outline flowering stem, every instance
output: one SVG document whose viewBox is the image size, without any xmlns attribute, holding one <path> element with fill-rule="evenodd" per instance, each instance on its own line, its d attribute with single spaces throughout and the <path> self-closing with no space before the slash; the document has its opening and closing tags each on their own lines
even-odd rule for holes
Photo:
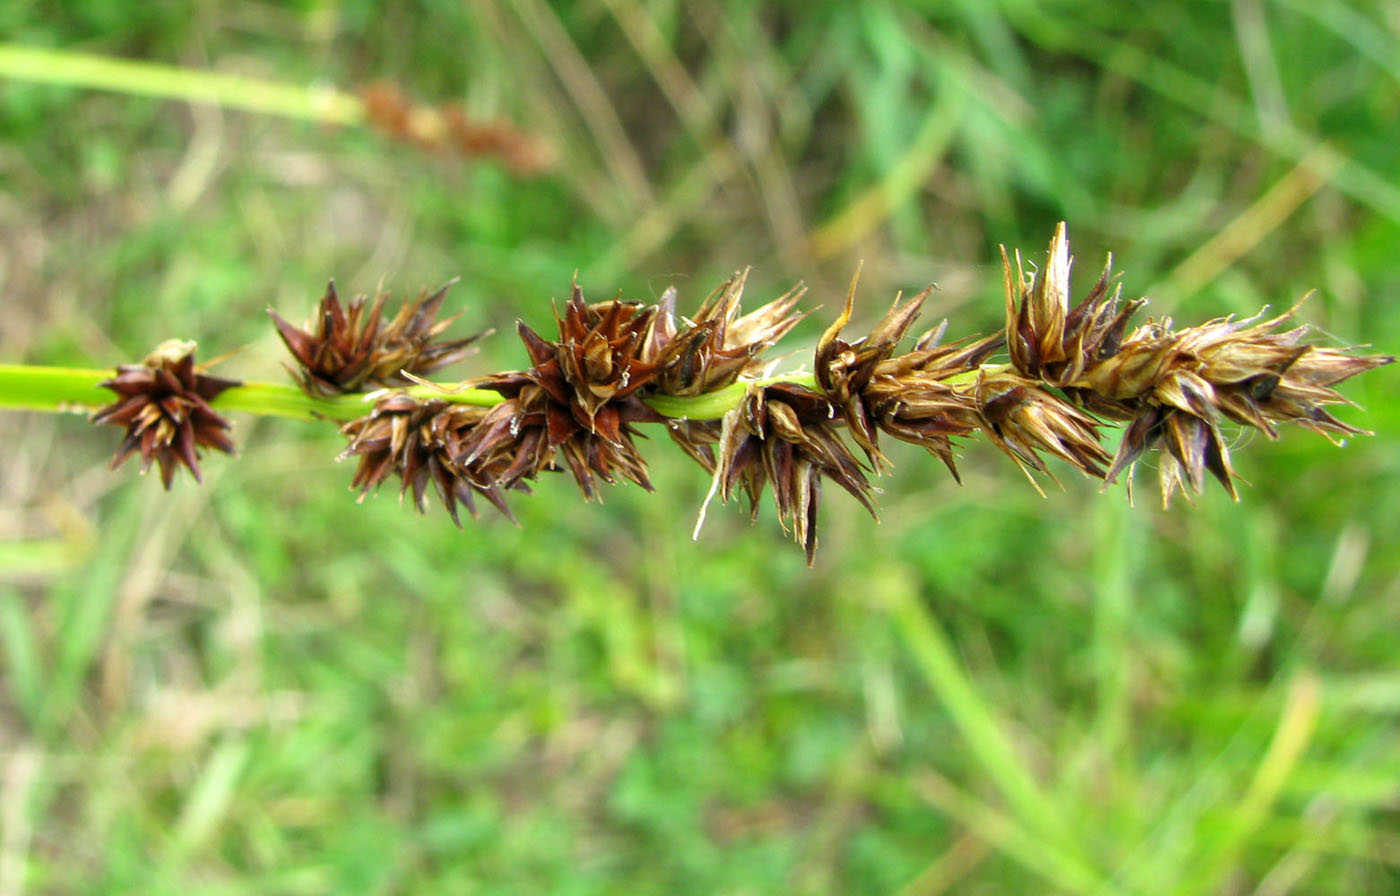
<svg viewBox="0 0 1400 896">
<path fill-rule="evenodd" d="M 360 97 L 328 87 L 294 85 L 208 71 L 91 55 L 70 51 L 0 44 L 0 76 L 25 81 L 82 87 L 169 100 L 208 103 L 222 107 L 331 124 L 352 125 L 365 121 L 366 111 Z"/>
<path fill-rule="evenodd" d="M 112 402 L 114 394 L 98 385 L 113 376 L 113 370 L 16 365 L 0 365 L 0 408 L 52 412 L 91 413 Z M 296 387 L 282 384 L 250 382 L 223 391 L 211 403 L 215 409 L 305 420 L 324 419 L 350 421 L 367 413 L 367 395 L 349 394 L 324 398 L 309 396 Z M 650 396 L 645 401 L 663 416 L 679 419 L 717 419 L 739 404 L 750 386 L 784 383 L 815 387 L 815 379 L 811 373 L 795 372 L 753 381 L 742 381 L 712 392 L 696 396 Z M 417 399 L 436 399 L 480 407 L 491 407 L 505 400 L 496 391 L 444 384 L 407 386 L 403 391 Z"/>
</svg>

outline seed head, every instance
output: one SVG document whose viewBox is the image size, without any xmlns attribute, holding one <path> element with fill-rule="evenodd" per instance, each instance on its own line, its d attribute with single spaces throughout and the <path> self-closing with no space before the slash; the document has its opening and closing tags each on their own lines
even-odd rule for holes
<svg viewBox="0 0 1400 896">
<path fill-rule="evenodd" d="M 481 464 L 498 474 L 497 482 L 507 488 L 556 466 L 560 455 L 586 498 L 597 496 L 597 477 L 611 484 L 619 474 L 650 490 L 645 464 L 636 448 L 634 422 L 659 422 L 662 418 L 643 403 L 638 393 L 656 377 L 661 368 L 656 361 L 644 359 L 642 351 L 656 309 L 616 300 L 589 305 L 575 282 L 563 319 L 558 317 L 559 340 L 549 342 L 523 323 L 517 329 L 534 365 L 529 370 L 486 378 L 479 386 L 500 392 L 507 400 L 491 409 L 463 444 L 459 464 Z"/>
<path fill-rule="evenodd" d="M 483 465 L 464 465 L 457 462 L 464 442 L 488 413 L 485 409 L 451 403 L 442 399 L 419 400 L 403 393 L 390 393 L 376 400 L 371 413 L 348 423 L 340 430 L 350 440 L 340 459 L 359 457 L 359 463 L 350 488 L 359 490 L 361 502 L 371 489 L 377 489 L 391 473 L 399 476 L 401 499 L 411 488 L 415 506 L 424 513 L 428 504 L 428 486 L 430 482 L 456 525 L 461 526 L 456 504 L 463 504 L 471 515 L 476 517 L 475 495 L 482 495 L 506 517 L 513 519 L 491 471 Z"/>
<path fill-rule="evenodd" d="M 482 335 L 433 343 L 456 319 L 434 320 L 453 281 L 431 293 L 424 291 L 416 300 L 405 302 L 391 321 L 383 322 L 383 311 L 387 293 L 379 291 L 370 306 L 366 296 L 357 296 L 346 309 L 341 303 L 331 280 L 317 310 L 315 334 L 295 328 L 272 310 L 268 310 L 284 343 L 296 359 L 299 367 L 293 372 L 309 395 L 326 397 L 374 388 L 405 385 L 411 381 L 404 373 L 423 376 L 457 361 L 468 354 L 467 347 Z"/>
<path fill-rule="evenodd" d="M 838 432 L 835 407 L 818 392 L 799 385 L 782 383 L 766 386 L 751 385 L 741 404 L 726 414 L 721 423 L 713 466 L 712 483 L 706 506 L 717 492 L 726 503 L 740 483 L 749 499 L 752 514 L 756 516 L 759 501 L 766 486 L 771 484 L 780 522 L 805 549 L 808 565 L 813 562 L 817 538 L 817 518 L 822 476 L 830 478 L 857 499 L 875 517 L 870 484 Z M 696 528 L 697 536 L 706 511 L 703 507 Z"/>
<path fill-rule="evenodd" d="M 114 470 L 133 454 L 141 454 L 141 473 L 146 473 L 154 460 L 159 465 L 163 486 L 169 490 L 177 467 L 183 465 L 197 481 L 202 481 L 198 460 L 201 448 L 213 448 L 232 455 L 237 452 L 227 433 L 232 425 L 208 404 L 224 390 L 241 385 L 239 381 L 213 377 L 197 372 L 194 362 L 195 342 L 170 340 L 157 347 L 138 365 L 119 365 L 116 376 L 99 384 L 119 395 L 117 401 L 92 415 L 92 423 L 124 426 L 127 432 L 111 464 Z"/>
<path fill-rule="evenodd" d="M 711 292 L 692 319 L 678 319 L 675 311 L 676 293 L 674 289 L 666 289 L 648 328 L 642 355 L 660 368 L 653 387 L 658 393 L 675 396 L 694 396 L 730 385 L 746 374 L 755 374 L 764 363 L 760 355 L 790 331 L 804 316 L 792 310 L 806 290 L 800 283 L 783 295 L 748 314 L 743 314 L 740 303 L 748 274 L 746 269 Z"/>
</svg>

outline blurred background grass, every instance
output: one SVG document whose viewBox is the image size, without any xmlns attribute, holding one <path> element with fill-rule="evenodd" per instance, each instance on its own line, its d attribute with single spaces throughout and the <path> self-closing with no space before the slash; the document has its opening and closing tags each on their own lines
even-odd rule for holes
<svg viewBox="0 0 1400 896">
<path fill-rule="evenodd" d="M 262 893 L 1382 893 L 1400 890 L 1400 569 L 1399 400 L 1388 368 L 1346 387 L 1365 410 L 1342 415 L 1379 433 L 1339 449 L 1305 431 L 1240 446 L 1238 468 L 1252 483 L 1236 506 L 1216 492 L 1163 513 L 1146 479 L 1138 507 L 1073 476 L 1042 500 L 986 445 L 968 445 L 961 488 L 928 456 L 896 449 L 878 527 L 841 493 L 828 496 L 815 570 L 764 511 L 754 527 L 739 508 L 714 509 L 698 544 L 689 539 L 705 476 L 654 439 L 655 495 L 620 485 L 589 506 L 562 480 L 514 502 L 520 528 L 491 517 L 457 532 L 440 511 L 421 518 L 385 494 L 355 506 L 335 432 L 283 421 L 238 419 L 241 460 L 209 459 L 203 488 L 107 472 L 111 440 L 70 417 L 0 417 L 0 896 L 23 892 Z M 947 314 L 957 335 L 1000 325 L 998 242 L 1039 254 L 1058 219 L 1069 220 L 1081 294 L 1111 249 L 1130 292 L 1188 323 L 1314 295 L 1300 317 L 1342 342 L 1400 345 L 1400 7 L 1392 2 L 1230 0 L 1128 6 L 1087 2 L 788 4 L 761 10 L 738 0 L 509 2 L 84 3 L 11 0 L 0 8 L 0 40 L 342 88 L 385 79 L 424 99 L 511 118 L 556 146 L 558 169 L 538 179 L 432 155 L 356 130 L 11 80 L 0 84 L 0 358 L 95 367 L 135 359 L 164 337 L 197 338 L 224 375 L 277 379 L 280 350 L 262 309 L 303 317 L 331 275 L 347 294 L 385 284 L 401 295 L 459 275 L 460 329 L 498 328 L 464 375 L 523 365 L 513 320 L 544 326 L 575 270 L 590 296 L 649 299 L 674 282 L 688 308 L 735 269 L 751 264 L 753 304 L 805 278 L 814 315 L 796 335 L 799 364 L 864 259 L 858 326 L 875 320 L 896 291 L 938 282 L 929 322 Z"/>
</svg>

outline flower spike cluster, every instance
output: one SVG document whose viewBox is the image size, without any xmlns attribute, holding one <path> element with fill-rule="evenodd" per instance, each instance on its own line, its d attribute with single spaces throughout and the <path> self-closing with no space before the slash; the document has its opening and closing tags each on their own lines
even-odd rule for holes
<svg viewBox="0 0 1400 896">
<path fill-rule="evenodd" d="M 712 471 L 712 485 L 707 501 L 717 493 L 727 503 L 736 485 L 741 483 L 750 501 L 751 516 L 756 518 L 764 487 L 771 485 L 780 523 L 803 546 L 809 565 L 813 562 L 816 548 L 817 519 L 822 477 L 831 479 L 858 500 L 872 516 L 876 516 L 869 480 L 839 434 L 834 405 L 818 391 L 799 385 L 782 383 L 766 386 L 750 385 L 741 404 L 724 415 Z M 703 507 L 696 528 L 697 535 L 705 515 Z"/>
<path fill-rule="evenodd" d="M 461 504 L 476 517 L 475 495 L 483 496 L 504 515 L 513 519 L 495 475 L 484 465 L 461 464 L 466 437 L 474 431 L 488 411 L 484 409 L 453 404 L 440 399 L 422 401 L 401 393 L 390 393 L 376 400 L 372 412 L 341 427 L 349 442 L 340 459 L 360 458 L 351 487 L 360 491 L 360 501 L 394 472 L 401 478 L 400 498 L 412 489 L 414 504 L 421 512 L 427 512 L 428 485 L 431 484 L 456 525 L 461 526 L 457 505 Z"/>
<path fill-rule="evenodd" d="M 454 521 L 480 497 L 508 516 L 505 493 L 524 490 L 545 473 L 568 471 L 587 500 L 621 478 L 652 489 L 641 447 L 644 425 L 657 423 L 712 479 L 708 502 L 744 493 L 755 516 L 765 493 L 772 493 L 780 523 L 814 560 L 821 487 L 829 479 L 875 515 L 872 477 L 890 471 L 882 438 L 920 445 L 957 475 L 958 440 L 983 437 L 1011 459 L 1038 489 L 1041 477 L 1055 478 L 1052 458 L 1104 483 L 1131 477 L 1136 465 L 1155 455 L 1162 500 L 1203 490 L 1210 477 L 1237 499 L 1228 427 L 1254 428 L 1272 440 L 1289 421 L 1332 438 L 1363 433 L 1328 410 L 1344 400 L 1336 385 L 1395 359 L 1310 343 L 1306 326 L 1288 326 L 1296 309 L 1270 318 L 1223 318 L 1180 329 L 1168 318 L 1130 325 L 1146 299 L 1123 300 L 1109 261 L 1082 299 L 1071 302 L 1071 257 L 1063 223 L 1050 240 L 1044 264 L 1028 270 L 1019 253 L 1002 252 L 1006 321 L 999 332 L 946 341 L 946 321 L 907 342 L 930 290 L 894 302 L 865 337 L 845 335 L 855 310 L 855 279 L 839 314 L 816 342 L 812 371 L 773 375 L 768 352 L 800 322 L 801 285 L 746 314 L 741 307 L 747 271 L 722 284 L 688 317 L 678 313 L 676 293 L 669 288 L 654 305 L 615 299 L 590 303 L 575 282 L 550 335 L 517 325 L 530 367 L 440 386 L 421 377 L 465 356 L 475 337 L 439 340 L 451 320 L 436 321 L 447 288 L 423 294 L 385 322 L 383 294 L 341 305 L 332 284 L 321 301 L 314 328 L 300 330 L 271 315 L 296 364 L 293 375 L 327 417 L 344 417 L 344 395 L 373 389 L 370 411 L 344 425 L 345 457 L 358 460 L 351 487 L 363 497 L 393 475 L 421 511 L 435 492 Z M 210 404 L 238 383 L 196 373 L 190 343 L 164 348 L 105 383 L 120 399 L 93 419 L 128 427 L 116 463 L 139 451 L 144 468 L 159 462 L 167 487 L 178 465 L 199 477 L 198 448 L 232 451 L 225 421 Z M 1104 445 L 1107 430 L 1124 429 L 1116 450 Z"/>
<path fill-rule="evenodd" d="M 124 426 L 127 432 L 111 464 L 114 470 L 133 454 L 141 455 L 141 473 L 146 473 L 153 462 L 158 464 L 164 488 L 170 489 L 176 470 L 183 465 L 197 481 L 202 481 L 198 459 L 201 448 L 211 448 L 234 455 L 235 447 L 227 433 L 232 425 L 209 405 L 223 391 L 242 385 L 239 381 L 212 377 L 197 371 L 194 361 L 195 342 L 168 339 L 149 354 L 140 364 L 118 366 L 116 376 L 99 384 L 119 395 L 116 401 L 92 415 L 92 423 Z"/>
<path fill-rule="evenodd" d="M 1073 404 L 1107 422 L 1128 424 L 1123 439 L 1106 472 L 1087 470 L 1112 482 L 1132 469 L 1149 450 L 1165 454 L 1158 466 L 1162 503 L 1167 507 L 1176 491 L 1202 492 L 1207 473 L 1218 481 L 1232 498 L 1239 500 L 1223 424 L 1229 422 L 1258 430 L 1276 440 L 1276 423 L 1294 421 L 1325 435 L 1356 435 L 1365 431 L 1335 419 L 1325 408 L 1347 400 L 1331 387 L 1352 376 L 1394 361 L 1390 355 L 1353 355 L 1354 348 L 1333 348 L 1303 343 L 1307 326 L 1280 330 L 1297 308 L 1268 320 L 1220 318 L 1195 327 L 1174 330 L 1171 319 L 1151 320 L 1125 335 L 1128 319 L 1147 302 L 1143 298 L 1119 306 L 1119 289 L 1108 291 L 1111 257 L 1097 283 L 1077 306 L 1069 308 L 1071 258 L 1064 223 L 1057 226 L 1043 271 L 1027 276 L 1017 255 L 1015 274 L 1003 250 L 1007 311 L 1007 336 L 1012 366 L 1020 374 L 1061 390 Z"/>
<path fill-rule="evenodd" d="M 295 328 L 274 311 L 268 310 L 282 340 L 298 363 L 294 372 L 307 394 L 324 397 L 363 391 L 367 388 L 407 385 L 412 375 L 424 376 L 466 357 L 469 346 L 483 334 L 434 343 L 455 319 L 435 320 L 449 288 L 455 280 L 430 293 L 425 291 L 415 300 L 404 303 L 394 317 L 385 324 L 382 316 L 387 293 L 378 292 L 372 305 L 366 307 L 367 297 L 362 295 L 351 301 L 348 308 L 342 306 L 332 279 L 317 309 L 314 332 Z"/>
</svg>

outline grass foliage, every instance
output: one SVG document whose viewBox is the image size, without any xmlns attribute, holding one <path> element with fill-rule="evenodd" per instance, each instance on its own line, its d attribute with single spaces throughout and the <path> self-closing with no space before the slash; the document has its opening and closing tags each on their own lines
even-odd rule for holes
<svg viewBox="0 0 1400 896">
<path fill-rule="evenodd" d="M 1160 512 L 1145 481 L 1136 508 L 1070 473 L 1042 500 L 990 448 L 968 448 L 962 488 L 921 453 L 895 450 L 878 528 L 843 494 L 826 501 L 817 567 L 809 571 L 766 509 L 755 527 L 738 508 L 712 508 L 700 542 L 689 540 L 706 477 L 654 438 L 655 495 L 622 485 L 586 506 L 562 477 L 513 502 L 521 527 L 489 518 L 460 532 L 438 511 L 421 518 L 383 494 L 355 507 L 335 432 L 289 421 L 236 420 L 243 459 L 209 458 L 204 488 L 107 472 L 108 437 L 73 418 L 8 414 L 0 425 L 0 893 L 798 893 L 1357 894 L 1400 888 L 1400 538 L 1400 399 L 1385 369 L 1346 387 L 1365 410 L 1341 415 L 1378 433 L 1339 450 L 1302 431 L 1239 451 L 1242 503 L 1215 494 Z M 865 260 L 856 327 L 881 315 L 895 291 L 940 282 L 931 310 L 964 331 L 1001 325 L 999 241 L 1038 256 L 1057 219 L 1071 222 L 1081 293 L 1111 248 L 1130 292 L 1185 321 L 1288 305 L 1315 287 L 1300 317 L 1345 341 L 1400 345 L 1399 39 L 1393 6 L 1345 0 L 1210 0 L 1128 7 L 1088 2 L 752 4 L 726 0 L 474 3 L 72 4 L 11 0 L 0 7 L 0 40 L 342 87 L 388 78 L 421 98 L 512 118 L 556 145 L 559 169 L 535 180 L 425 154 L 368 132 L 11 80 L 0 83 L 0 353 L 6 361 L 99 366 L 134 360 L 168 336 L 199 339 L 202 359 L 237 350 L 215 373 L 271 379 L 281 354 L 265 306 L 299 321 L 332 274 L 346 294 L 388 284 L 402 295 L 460 274 L 461 329 L 498 328 L 466 373 L 524 366 L 513 320 L 544 326 L 574 271 L 591 297 L 653 298 L 675 281 L 683 308 L 748 263 L 755 302 L 806 278 L 809 345 L 837 310 L 856 259 Z"/>
</svg>

